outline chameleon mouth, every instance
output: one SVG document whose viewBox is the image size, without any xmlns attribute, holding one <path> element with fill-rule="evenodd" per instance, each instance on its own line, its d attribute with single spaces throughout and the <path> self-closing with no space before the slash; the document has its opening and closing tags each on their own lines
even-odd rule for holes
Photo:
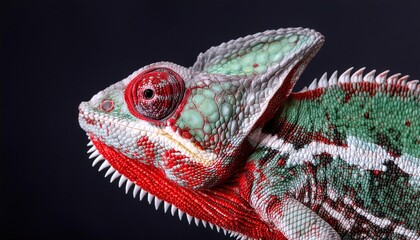
<svg viewBox="0 0 420 240">
<path fill-rule="evenodd" d="M 125 189 L 125 193 L 128 194 L 131 190 L 133 198 L 139 198 L 140 201 L 146 199 L 149 204 L 154 206 L 157 211 L 163 202 L 163 213 L 170 212 L 172 216 L 177 216 L 182 221 L 184 215 L 187 217 L 185 218 L 190 225 L 193 221 L 197 227 L 201 225 L 205 227 L 209 226 L 210 229 L 215 230 L 220 233 L 221 232 L 228 236 L 243 240 L 248 239 L 248 240 L 257 239 L 245 235 L 233 230 L 229 230 L 218 225 L 191 215 L 177 207 L 176 205 L 167 201 L 161 199 L 157 195 L 169 197 L 164 192 L 156 192 L 156 196 L 149 191 L 149 186 L 139 187 L 139 180 L 133 179 L 133 178 L 122 173 L 124 169 L 119 167 L 117 163 L 112 161 L 114 153 L 109 150 L 106 146 L 94 137 L 88 135 L 89 143 L 87 144 L 90 148 L 87 152 L 89 154 L 89 159 L 93 159 L 92 167 L 93 167 L 102 162 L 97 171 L 102 171 L 106 170 L 105 177 L 110 176 L 110 182 L 118 182 L 118 187 Z M 161 172 L 155 172 L 150 168 L 146 171 L 142 171 L 142 174 L 146 175 L 144 177 L 153 179 L 152 176 L 146 176 L 149 175 L 155 175 Z M 160 184 L 165 185 L 165 182 L 161 183 L 157 180 L 154 184 Z M 180 197 L 181 194 L 174 197 Z M 131 167 L 124 166 L 128 169 Z M 121 169 L 121 172 L 117 169 Z M 130 173 L 126 174 L 130 176 Z M 140 163 L 139 163 L 141 165 L 145 165 Z M 185 189 L 184 191 L 189 191 Z"/>
<path fill-rule="evenodd" d="M 190 160 L 201 164 L 207 167 L 211 166 L 214 162 L 216 158 L 216 155 L 197 148 L 194 144 L 183 139 L 175 134 L 170 134 L 170 126 L 162 129 L 155 129 L 151 126 L 147 127 L 134 123 L 133 125 L 114 117 L 101 113 L 90 112 L 86 102 L 82 102 L 79 107 L 79 122 L 82 129 L 89 133 L 96 132 L 96 135 L 106 138 L 113 130 L 110 131 L 108 127 L 112 125 L 124 129 L 133 136 L 137 137 L 146 136 L 156 140 L 158 137 L 160 142 L 164 142 L 173 148 L 178 150 L 182 154 L 190 158 Z"/>
</svg>

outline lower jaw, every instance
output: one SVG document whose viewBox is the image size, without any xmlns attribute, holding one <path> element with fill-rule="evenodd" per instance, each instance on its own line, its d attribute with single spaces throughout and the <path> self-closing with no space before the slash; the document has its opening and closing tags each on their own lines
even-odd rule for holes
<svg viewBox="0 0 420 240">
<path fill-rule="evenodd" d="M 285 239 L 280 232 L 271 230 L 259 217 L 247 201 L 235 194 L 238 190 L 238 185 L 231 184 L 227 187 L 193 191 L 189 189 L 177 186 L 176 184 L 166 178 L 163 172 L 154 167 L 129 158 L 109 147 L 91 135 L 90 139 L 95 147 L 91 147 L 96 150 L 90 157 L 98 156 L 94 163 L 104 160 L 99 170 L 108 169 L 106 176 L 112 174 L 111 181 L 115 180 L 119 177 L 119 187 L 126 183 L 126 193 L 133 185 L 133 197 L 139 196 L 141 201 L 147 194 L 147 199 L 150 204 L 154 203 L 155 208 L 158 209 L 162 203 L 165 212 L 170 210 L 171 214 L 174 215 L 178 212 L 178 217 L 182 220 L 184 214 L 189 223 L 194 222 L 197 226 L 201 223 L 205 227 L 215 228 L 218 232 L 221 230 L 226 234 L 237 237 L 239 239 Z"/>
</svg>

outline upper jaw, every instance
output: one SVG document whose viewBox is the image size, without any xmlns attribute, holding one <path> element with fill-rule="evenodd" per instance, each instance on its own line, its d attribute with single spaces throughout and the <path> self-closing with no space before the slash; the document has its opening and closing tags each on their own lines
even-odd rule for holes
<svg viewBox="0 0 420 240">
<path fill-rule="evenodd" d="M 79 106 L 79 113 L 78 118 L 80 127 L 85 131 L 85 132 L 90 133 L 94 132 L 98 127 L 98 125 L 104 123 L 105 125 L 105 120 L 108 120 L 105 115 L 99 112 L 94 112 L 91 107 L 90 107 L 88 102 L 82 102 Z"/>
<path fill-rule="evenodd" d="M 119 119 L 113 116 L 99 112 L 92 112 L 88 102 L 82 102 L 79 107 L 79 124 L 84 131 L 100 139 L 106 144 L 111 147 L 118 148 L 125 148 L 125 153 L 124 154 L 133 159 L 145 159 L 138 156 L 141 156 L 137 142 L 141 137 L 147 136 L 150 141 L 156 145 L 162 145 L 168 148 L 175 149 L 187 157 L 193 162 L 196 162 L 208 167 L 213 164 L 216 158 L 215 154 L 198 149 L 194 144 L 173 133 L 171 127 L 157 127 L 140 120 L 132 121 L 128 121 L 123 119 Z M 124 147 L 122 142 L 124 142 Z"/>
</svg>

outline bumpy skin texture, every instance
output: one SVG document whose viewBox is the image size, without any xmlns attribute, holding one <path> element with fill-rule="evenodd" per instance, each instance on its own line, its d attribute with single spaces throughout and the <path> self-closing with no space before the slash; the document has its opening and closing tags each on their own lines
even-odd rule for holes
<svg viewBox="0 0 420 240">
<path fill-rule="evenodd" d="M 142 68 L 123 80 L 96 94 L 91 100 L 80 105 L 79 123 L 89 136 L 94 165 L 103 160 L 99 170 L 107 169 L 106 176 L 111 175 L 111 182 L 119 178 L 119 186 L 125 184 L 126 192 L 132 187 L 134 197 L 146 198 L 158 209 L 162 202 L 165 213 L 169 210 L 181 218 L 185 215 L 188 221 L 225 231 L 238 238 L 248 239 L 420 239 L 420 88 L 417 81 L 395 75 L 388 77 L 386 72 L 376 75 L 374 71 L 364 74 L 362 69 L 352 74 L 348 71 L 338 76 L 336 72 L 328 78 L 326 74 L 299 93 L 290 93 L 296 80 L 323 43 L 323 36 L 310 29 L 291 28 L 258 33 L 213 47 L 200 55 L 193 67 L 187 68 L 168 62 L 155 63 Z"/>
</svg>

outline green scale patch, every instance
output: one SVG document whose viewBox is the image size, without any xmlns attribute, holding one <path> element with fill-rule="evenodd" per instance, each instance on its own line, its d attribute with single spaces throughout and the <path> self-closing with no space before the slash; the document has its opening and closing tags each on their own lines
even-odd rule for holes
<svg viewBox="0 0 420 240">
<path fill-rule="evenodd" d="M 417 97 L 407 102 L 407 97 L 409 93 L 404 97 L 397 94 L 384 92 L 377 86 L 376 94 L 372 94 L 366 91 L 355 92 L 351 93 L 339 86 L 333 86 L 326 89 L 320 89 L 324 92 L 317 96 L 312 96 L 310 93 L 296 94 L 287 101 L 281 116 L 290 123 L 296 124 L 309 132 L 316 132 L 321 134 L 326 138 L 334 142 L 334 137 L 340 136 L 344 144 L 347 136 L 353 136 L 366 142 L 371 143 L 375 143 L 381 146 L 385 149 L 398 155 L 404 154 L 404 153 L 416 158 L 420 158 L 420 101 Z M 357 83 L 353 83 L 353 88 L 357 88 Z M 308 95 L 305 97 L 300 97 L 304 94 Z M 371 88 L 376 88 L 373 83 Z"/>
<path fill-rule="evenodd" d="M 229 82 L 223 82 L 221 83 L 213 83 L 208 86 L 201 88 L 194 88 L 191 93 L 183 110 L 181 113 L 181 117 L 176 122 L 177 127 L 183 131 L 187 131 L 196 141 L 206 145 L 210 148 L 220 140 L 230 138 L 233 130 L 232 125 L 228 123 L 234 120 L 231 119 L 237 111 L 238 105 L 243 95 L 239 92 L 235 94 L 237 87 L 235 87 Z"/>
<path fill-rule="evenodd" d="M 259 42 L 254 46 L 242 48 L 230 53 L 218 62 L 208 68 L 206 72 L 214 74 L 235 75 L 242 75 L 255 73 L 260 74 L 265 73 L 268 67 L 274 63 L 279 62 L 287 55 L 289 55 L 307 41 L 308 36 L 299 36 L 290 34 L 290 35 L 279 37 L 272 37 L 265 42 Z"/>
<path fill-rule="evenodd" d="M 327 199 L 327 189 L 334 190 L 337 198 L 332 201 L 355 205 L 348 205 L 349 215 L 358 213 L 355 208 L 361 209 L 366 213 L 383 220 L 384 225 L 387 221 L 394 224 L 403 224 L 410 229 L 415 229 L 420 223 L 420 202 L 415 200 L 420 198 L 420 192 L 409 185 L 410 177 L 391 163 L 387 163 L 387 171 L 380 173 L 361 169 L 351 165 L 339 158 L 332 159 L 329 155 L 321 155 L 313 156 L 312 164 L 292 165 L 279 165 L 280 161 L 288 159 L 288 154 L 279 149 L 273 149 L 268 147 L 258 146 L 248 160 L 255 162 L 257 168 L 262 170 L 254 173 L 256 191 L 260 194 L 267 194 L 283 199 L 287 194 L 300 193 L 304 191 L 310 193 L 314 187 L 321 187 L 323 196 L 313 195 L 318 199 Z M 372 237 L 382 231 L 379 227 L 375 225 L 378 229 L 372 231 Z M 355 225 L 364 225 L 360 222 L 356 222 Z M 365 217 L 361 215 L 360 218 L 364 221 Z M 314 182 L 318 186 L 310 186 Z M 259 186 L 267 186 L 261 190 Z"/>
<path fill-rule="evenodd" d="M 409 175 L 405 174 L 393 164 L 389 163 L 387 167 L 387 171 L 377 174 L 372 171 L 368 171 L 361 169 L 356 166 L 351 166 L 341 159 L 335 159 L 328 164 L 324 165 L 319 165 L 316 177 L 318 182 L 324 182 L 328 184 L 330 188 L 336 190 L 340 198 L 347 197 L 358 207 L 366 211 L 376 217 L 390 220 L 394 223 L 405 223 L 408 228 L 415 229 L 420 223 L 420 202 L 415 200 L 420 198 L 420 192 L 409 185 Z"/>
</svg>

